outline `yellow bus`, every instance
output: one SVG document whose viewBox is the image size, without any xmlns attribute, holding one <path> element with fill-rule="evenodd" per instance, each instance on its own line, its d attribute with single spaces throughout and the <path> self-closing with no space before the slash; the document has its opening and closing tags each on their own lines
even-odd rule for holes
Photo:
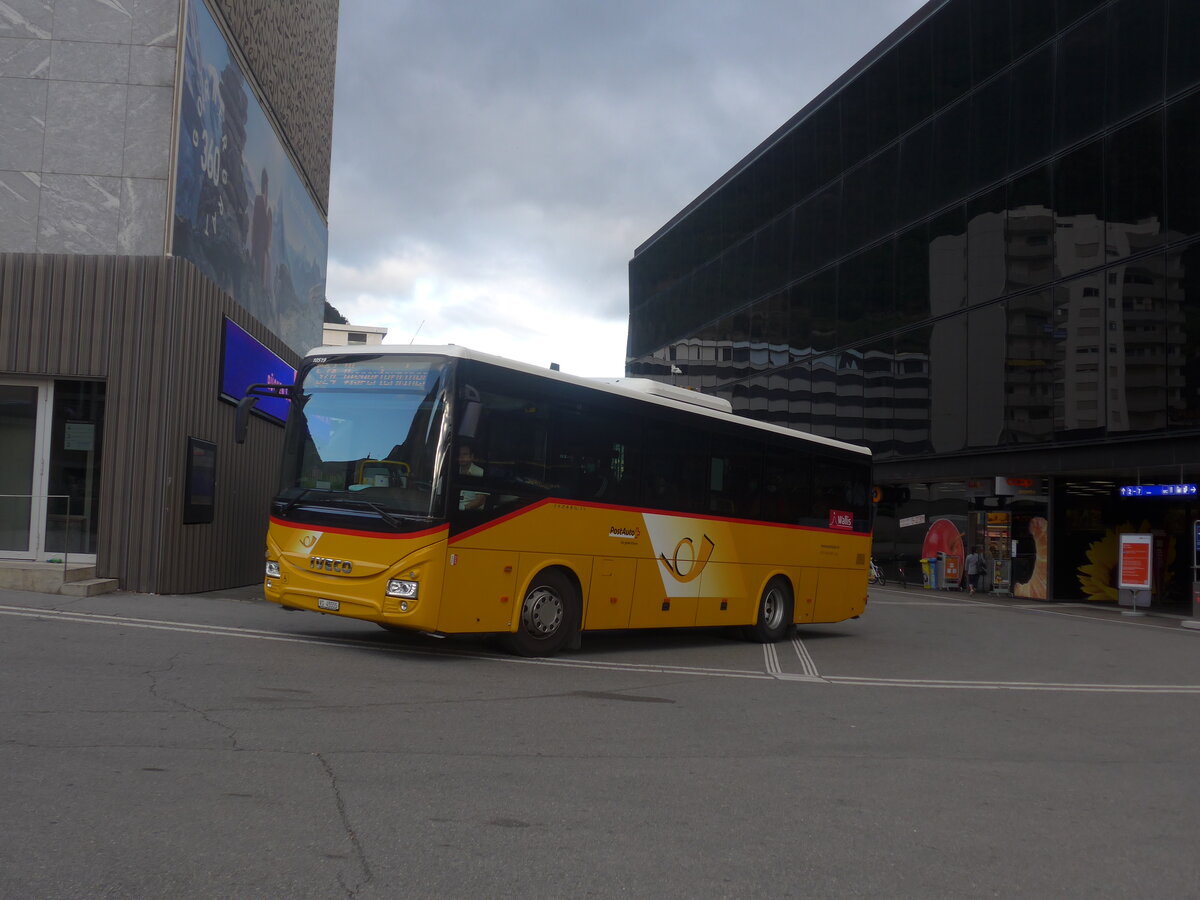
<svg viewBox="0 0 1200 900">
<path fill-rule="evenodd" d="M 385 347 L 317 348 L 307 356 L 293 386 L 253 386 L 239 411 L 239 440 L 255 394 L 290 397 L 280 489 L 272 504 L 266 547 L 265 597 L 283 607 L 353 617 L 391 628 L 438 635 L 499 633 L 513 653 L 536 657 L 579 646 L 582 631 L 639 628 L 734 626 L 752 642 L 780 641 L 798 624 L 838 622 L 865 611 L 870 553 L 871 457 L 867 449 L 735 416 L 725 400 L 644 379 L 585 379 L 455 347 Z"/>
</svg>

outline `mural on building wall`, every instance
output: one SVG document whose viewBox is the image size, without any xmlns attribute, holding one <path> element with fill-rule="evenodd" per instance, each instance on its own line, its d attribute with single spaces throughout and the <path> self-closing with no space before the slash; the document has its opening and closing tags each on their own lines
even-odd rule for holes
<svg viewBox="0 0 1200 900">
<path fill-rule="evenodd" d="M 327 256 L 327 225 L 203 0 L 188 3 L 174 217 L 173 253 L 190 261 L 300 354 L 320 343 Z"/>
<path fill-rule="evenodd" d="M 1048 599 L 1048 550 L 1049 528 L 1047 518 L 1040 516 L 1029 517 L 1027 522 L 1028 537 L 1032 539 L 1034 550 L 1032 558 L 1032 570 L 1024 580 L 1018 582 L 1016 573 L 1014 575 L 1013 595 L 1031 599 Z M 1014 526 L 1018 520 L 1014 516 Z"/>
</svg>

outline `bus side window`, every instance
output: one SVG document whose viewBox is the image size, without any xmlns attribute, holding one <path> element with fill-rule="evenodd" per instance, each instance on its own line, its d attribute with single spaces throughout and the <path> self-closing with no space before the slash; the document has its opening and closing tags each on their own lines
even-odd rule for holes
<svg viewBox="0 0 1200 900">
<path fill-rule="evenodd" d="M 869 467 L 818 459 L 814 467 L 813 484 L 813 511 L 816 518 L 813 525 L 828 526 L 830 511 L 851 512 L 857 529 L 866 531 L 869 526 Z"/>
<path fill-rule="evenodd" d="M 709 488 L 710 465 L 707 432 L 668 421 L 652 423 L 647 427 L 644 454 L 648 463 L 647 480 L 644 486 L 645 505 L 687 513 L 708 513 L 710 505 Z"/>
<path fill-rule="evenodd" d="M 710 509 L 714 514 L 740 518 L 758 518 L 762 488 L 763 462 L 759 449 L 748 450 L 739 442 L 716 437 L 710 463 L 709 496 Z"/>
<path fill-rule="evenodd" d="M 806 483 L 808 479 L 796 470 L 796 461 L 769 451 L 764 461 L 763 477 L 759 500 L 759 513 L 764 520 L 776 522 L 798 524 L 802 510 L 807 504 L 797 489 L 798 482 L 803 478 Z"/>
</svg>

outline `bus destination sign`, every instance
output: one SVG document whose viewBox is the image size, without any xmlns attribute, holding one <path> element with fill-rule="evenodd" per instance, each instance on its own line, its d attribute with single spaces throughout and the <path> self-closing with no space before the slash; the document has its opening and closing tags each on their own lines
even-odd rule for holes
<svg viewBox="0 0 1200 900">
<path fill-rule="evenodd" d="M 363 390 L 407 390 L 426 391 L 432 373 L 427 364 L 398 366 L 394 364 L 385 366 L 328 364 L 318 366 L 311 370 L 306 379 L 306 386 L 310 388 L 353 388 Z"/>
</svg>

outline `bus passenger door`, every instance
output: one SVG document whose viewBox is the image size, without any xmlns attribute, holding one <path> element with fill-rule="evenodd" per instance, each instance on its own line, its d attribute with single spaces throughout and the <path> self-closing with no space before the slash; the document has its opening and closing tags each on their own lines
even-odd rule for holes
<svg viewBox="0 0 1200 900">
<path fill-rule="evenodd" d="M 633 601 L 637 560 L 621 558 L 598 558 L 593 570 L 584 625 L 585 630 L 619 629 L 629 627 Z"/>
</svg>

